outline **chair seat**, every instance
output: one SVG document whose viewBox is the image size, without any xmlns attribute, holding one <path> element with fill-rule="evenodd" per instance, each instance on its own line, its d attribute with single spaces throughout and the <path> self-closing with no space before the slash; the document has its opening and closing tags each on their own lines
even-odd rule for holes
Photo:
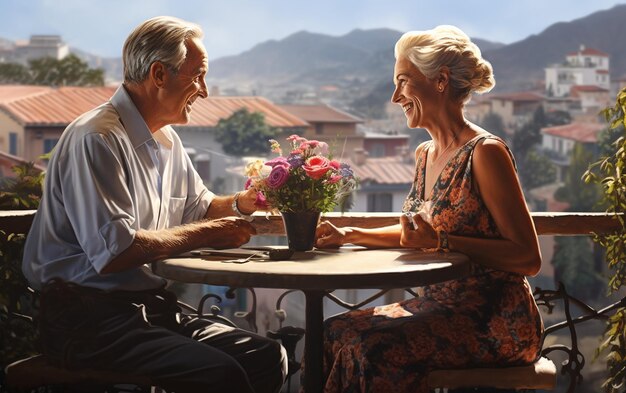
<svg viewBox="0 0 626 393">
<path fill-rule="evenodd" d="M 526 366 L 521 366 L 497 368 L 484 368 L 462 369 L 438 370 L 431 371 L 428 375 L 428 386 L 431 388 L 445 388 L 452 389 L 468 387 L 488 387 L 500 389 L 536 389 L 553 390 L 556 385 L 556 366 L 550 359 L 542 357 L 534 363 Z"/>
<path fill-rule="evenodd" d="M 44 355 L 37 355 L 17 361 L 8 365 L 5 370 L 6 380 L 7 387 L 18 389 L 31 389 L 42 386 L 53 385 L 69 385 L 86 384 L 103 385 L 128 384 L 140 386 L 151 386 L 152 384 L 149 378 L 141 376 L 126 374 L 103 370 L 93 370 L 89 369 L 77 370 L 70 370 L 55 366 L 49 363 Z"/>
</svg>

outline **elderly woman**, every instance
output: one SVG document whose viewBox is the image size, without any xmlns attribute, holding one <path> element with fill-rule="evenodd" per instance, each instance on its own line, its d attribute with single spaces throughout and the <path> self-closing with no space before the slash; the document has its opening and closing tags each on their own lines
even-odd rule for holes
<svg viewBox="0 0 626 393">
<path fill-rule="evenodd" d="M 397 303 L 338 315 L 326 321 L 324 350 L 325 392 L 427 392 L 426 377 L 428 370 L 435 368 L 451 368 L 475 365 L 515 365 L 533 362 L 540 352 L 543 324 L 525 276 L 534 275 L 540 270 L 541 259 L 536 232 L 522 193 L 511 152 L 503 141 L 464 118 L 463 109 L 471 94 L 489 91 L 495 84 L 491 65 L 481 57 L 480 51 L 461 30 L 451 26 L 439 26 L 432 30 L 405 33 L 395 45 L 394 93 L 391 99 L 403 109 L 409 127 L 426 129 L 432 139 L 418 146 L 415 152 L 416 165 L 413 185 L 406 199 L 399 225 L 374 229 L 347 227 L 338 228 L 328 222 L 321 223 L 318 229 L 316 247 L 335 247 L 349 243 L 375 248 L 388 247 L 404 247 L 459 252 L 471 257 L 472 273 L 466 278 L 420 288 L 420 297 Z"/>
</svg>

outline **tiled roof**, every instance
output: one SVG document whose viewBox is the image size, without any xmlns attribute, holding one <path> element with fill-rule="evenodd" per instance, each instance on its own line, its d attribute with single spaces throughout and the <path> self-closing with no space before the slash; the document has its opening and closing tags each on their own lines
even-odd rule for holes
<svg viewBox="0 0 626 393">
<path fill-rule="evenodd" d="M 220 119 L 229 117 L 236 111 L 242 108 L 246 108 L 251 112 L 260 112 L 264 114 L 266 123 L 271 126 L 276 127 L 306 127 L 310 125 L 307 122 L 298 116 L 283 109 L 279 106 L 262 97 L 235 97 L 218 96 L 196 100 L 192 108 L 191 121 L 185 126 L 193 126 L 212 127 L 216 126 Z"/>
<path fill-rule="evenodd" d="M 570 52 L 569 51 L 568 56 L 576 56 L 580 54 L 582 55 L 593 56 L 609 57 L 610 56 L 606 53 L 596 49 L 590 48 L 584 48 L 584 49 L 577 51 Z"/>
<path fill-rule="evenodd" d="M 281 108 L 303 119 L 308 122 L 322 122 L 345 123 L 360 123 L 364 120 L 344 112 L 326 105 L 280 105 Z"/>
<path fill-rule="evenodd" d="M 604 93 L 608 92 L 608 90 L 595 85 L 576 85 L 571 87 L 570 92 L 571 96 L 575 96 L 579 93 L 587 92 L 598 93 Z"/>
<path fill-rule="evenodd" d="M 517 93 L 500 94 L 496 94 L 490 95 L 487 98 L 491 100 L 516 101 L 521 102 L 532 102 L 541 101 L 545 99 L 543 95 L 533 92 L 515 92 Z"/>
<path fill-rule="evenodd" d="M 607 126 L 600 123 L 571 123 L 566 125 L 557 126 L 542 128 L 540 132 L 547 134 L 584 143 L 593 143 L 597 142 L 597 135 Z"/>
<path fill-rule="evenodd" d="M 51 90 L 51 87 L 43 86 L 21 85 L 0 85 L 0 103 L 4 103 L 30 96 L 43 93 Z"/>
<path fill-rule="evenodd" d="M 81 114 L 94 108 L 110 99 L 115 91 L 115 87 L 63 87 L 55 89 L 51 89 L 40 94 L 28 96 L 23 98 L 0 104 L 0 108 L 4 109 L 22 125 L 31 125 L 66 126 Z"/>
<path fill-rule="evenodd" d="M 367 158 L 362 165 L 356 165 L 352 160 L 347 159 L 342 160 L 350 165 L 360 182 L 365 182 L 367 181 L 380 184 L 408 184 L 412 183 L 415 173 L 415 163 L 413 159 L 413 154 L 408 160 L 398 155 L 392 156 L 376 158 Z"/>
<path fill-rule="evenodd" d="M 114 93 L 117 87 L 63 87 L 55 89 L 49 88 L 36 94 L 24 95 L 20 98 L 4 102 L 0 101 L 0 107 L 7 112 L 21 124 L 26 125 L 32 125 L 65 126 L 81 114 L 94 108 L 108 100 Z M 197 100 L 193 106 L 190 123 L 184 126 L 209 127 L 215 127 L 220 119 L 228 117 L 237 110 L 245 107 L 252 112 L 258 111 L 264 114 L 266 122 L 271 126 L 278 127 L 307 127 L 309 123 L 284 110 L 262 97 L 208 97 L 210 98 Z M 17 89 L 13 86 L 0 86 L 0 97 L 13 95 L 15 98 Z M 27 91 L 30 86 L 21 86 Z"/>
</svg>

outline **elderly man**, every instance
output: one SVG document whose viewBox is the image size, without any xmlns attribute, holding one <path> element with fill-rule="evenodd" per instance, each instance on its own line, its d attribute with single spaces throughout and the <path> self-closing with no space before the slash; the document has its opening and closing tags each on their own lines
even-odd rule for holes
<svg viewBox="0 0 626 393">
<path fill-rule="evenodd" d="M 123 48 L 124 82 L 109 101 L 77 118 L 63 133 L 48 167 L 43 199 L 28 236 L 22 270 L 32 286 L 41 291 L 41 334 L 43 351 L 52 361 L 69 368 L 99 368 L 149 377 L 155 385 L 178 392 L 277 392 L 282 385 L 286 372 L 285 351 L 278 343 L 252 333 L 208 321 L 181 317 L 174 294 L 164 289 L 165 280 L 152 274 L 145 264 L 200 247 L 236 247 L 246 243 L 255 232 L 244 215 L 253 213 L 255 196 L 252 190 L 226 197 L 214 196 L 202 183 L 171 124 L 188 123 L 195 100 L 208 97 L 205 79 L 208 68 L 207 54 L 201 40 L 202 32 L 199 26 L 171 17 L 157 17 L 142 23 L 127 38 Z"/>
</svg>

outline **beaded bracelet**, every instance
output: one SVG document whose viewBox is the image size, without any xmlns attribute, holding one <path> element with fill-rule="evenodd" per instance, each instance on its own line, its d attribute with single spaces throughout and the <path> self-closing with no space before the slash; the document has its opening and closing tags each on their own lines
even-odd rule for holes
<svg viewBox="0 0 626 393">
<path fill-rule="evenodd" d="M 448 233 L 442 230 L 438 231 L 437 235 L 438 243 L 437 247 L 437 251 L 445 252 L 449 252 L 450 251 L 449 246 Z"/>
</svg>

